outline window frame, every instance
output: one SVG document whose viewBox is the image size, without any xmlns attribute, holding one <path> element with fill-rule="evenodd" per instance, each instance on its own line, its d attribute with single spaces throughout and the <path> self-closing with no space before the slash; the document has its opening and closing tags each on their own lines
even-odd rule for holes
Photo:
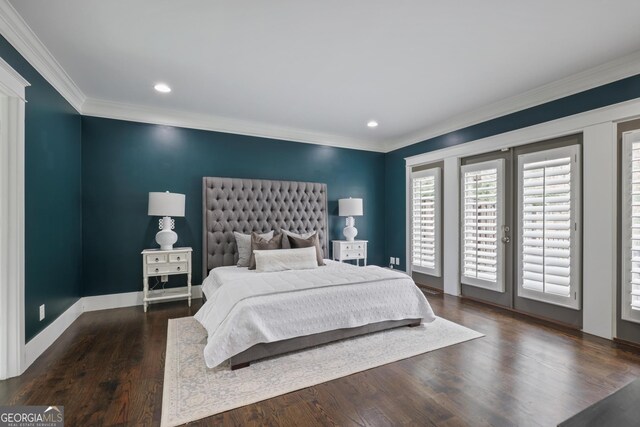
<svg viewBox="0 0 640 427">
<path fill-rule="evenodd" d="M 481 162 L 464 165 L 460 165 L 460 217 L 459 232 L 460 236 L 459 251 L 459 265 L 460 283 L 497 292 L 504 293 L 506 289 L 505 272 L 505 248 L 500 236 L 504 236 L 505 214 L 505 159 L 500 158 Z M 464 226 L 465 216 L 464 212 L 465 200 L 465 173 L 470 172 L 483 171 L 481 170 L 496 169 L 497 182 L 496 209 L 496 223 L 497 227 L 496 240 L 496 249 L 497 254 L 496 283 L 485 280 L 471 277 L 464 275 L 464 264 L 465 260 L 464 251 L 465 239 Z"/>
<path fill-rule="evenodd" d="M 517 296 L 519 297 L 577 310 L 582 310 L 582 176 L 581 144 L 573 144 L 567 146 L 543 150 L 517 155 L 517 202 L 515 213 L 517 223 L 518 239 L 516 273 L 517 277 L 516 282 Z M 574 225 L 571 229 L 571 238 L 570 283 L 570 296 L 566 297 L 525 289 L 523 285 L 523 246 L 524 242 L 523 235 L 524 231 L 523 222 L 523 166 L 525 162 L 532 163 L 553 159 L 559 157 L 571 157 L 573 167 L 571 175 L 571 220 Z"/>
<path fill-rule="evenodd" d="M 411 197 L 410 204 L 410 214 L 409 218 L 410 222 L 409 228 L 410 232 L 410 260 L 409 262 L 411 271 L 436 277 L 442 277 L 442 223 L 441 219 L 442 213 L 442 168 L 439 166 L 418 171 L 411 171 L 410 177 L 409 196 Z M 413 217 L 414 210 L 413 197 L 414 179 L 424 178 L 424 177 L 434 176 L 434 268 L 429 268 L 415 265 L 413 261 L 414 259 L 413 245 L 414 241 L 413 232 L 414 228 Z"/>
</svg>

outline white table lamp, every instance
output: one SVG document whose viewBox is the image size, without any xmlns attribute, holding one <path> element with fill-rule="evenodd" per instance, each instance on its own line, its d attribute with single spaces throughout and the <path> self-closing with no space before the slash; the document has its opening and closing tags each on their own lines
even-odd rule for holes
<svg viewBox="0 0 640 427">
<path fill-rule="evenodd" d="M 185 217 L 185 194 L 172 193 L 168 192 L 149 192 L 148 213 L 149 216 L 159 216 L 164 217 L 158 221 L 160 230 L 156 235 L 156 241 L 160 246 L 162 250 L 172 250 L 174 245 L 177 241 L 177 235 L 173 230 L 175 227 L 175 222 L 172 217 Z"/>
<path fill-rule="evenodd" d="M 357 235 L 357 230 L 355 227 L 355 223 L 354 216 L 363 216 L 363 200 L 360 198 L 349 198 L 347 199 L 339 199 L 339 216 L 346 216 L 346 226 L 343 231 L 345 237 L 347 241 L 354 241 L 354 239 Z"/>
</svg>

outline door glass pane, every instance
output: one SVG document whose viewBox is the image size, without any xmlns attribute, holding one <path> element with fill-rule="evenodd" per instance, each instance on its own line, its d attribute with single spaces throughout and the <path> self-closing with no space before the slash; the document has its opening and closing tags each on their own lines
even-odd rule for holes
<svg viewBox="0 0 640 427">
<path fill-rule="evenodd" d="M 631 184 L 630 188 L 631 192 L 630 196 L 631 204 L 631 217 L 629 233 L 631 237 L 629 256 L 631 269 L 630 273 L 630 294 L 631 292 L 630 305 L 632 310 L 640 312 L 640 142 L 635 142 L 632 144 L 631 163 Z"/>
<path fill-rule="evenodd" d="M 478 164 L 467 165 L 462 167 L 461 185 L 462 199 L 462 217 L 461 244 L 462 248 L 461 267 L 462 283 L 478 286 L 500 291 L 503 291 L 502 270 L 501 228 L 502 194 L 502 159 Z"/>
<path fill-rule="evenodd" d="M 564 305 L 575 305 L 578 299 L 574 291 L 573 272 L 574 258 L 578 256 L 576 244 L 576 229 L 577 183 L 578 176 L 576 146 L 562 148 L 532 153 L 520 156 L 520 190 L 519 204 L 520 230 L 520 245 L 519 250 L 520 268 L 519 275 L 520 291 L 518 295 Z"/>
<path fill-rule="evenodd" d="M 438 174 L 435 170 L 423 172 L 418 176 L 412 178 L 412 255 L 412 262 L 413 270 L 426 273 L 439 273 L 438 265 L 439 261 L 437 254 L 438 247 L 438 235 L 437 231 L 439 218 L 437 210 L 438 204 L 436 199 L 438 195 Z"/>
<path fill-rule="evenodd" d="M 622 197 L 622 207 L 623 213 L 622 220 L 623 260 L 622 283 L 622 319 L 636 322 L 640 322 L 640 130 L 623 134 Z"/>
</svg>

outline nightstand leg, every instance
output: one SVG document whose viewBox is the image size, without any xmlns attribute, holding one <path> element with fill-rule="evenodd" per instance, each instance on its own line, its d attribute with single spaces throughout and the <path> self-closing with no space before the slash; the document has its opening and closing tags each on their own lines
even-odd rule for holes
<svg viewBox="0 0 640 427">
<path fill-rule="evenodd" d="M 188 290 L 188 306 L 191 307 L 191 298 L 192 300 L 191 290 L 192 286 L 191 281 L 191 274 L 188 274 L 188 284 L 187 282 Z"/>
<path fill-rule="evenodd" d="M 146 300 L 148 296 L 148 278 L 146 277 L 144 277 L 143 282 L 143 295 L 144 303 L 143 301 L 144 308 L 144 312 L 147 312 L 148 303 Z"/>
</svg>

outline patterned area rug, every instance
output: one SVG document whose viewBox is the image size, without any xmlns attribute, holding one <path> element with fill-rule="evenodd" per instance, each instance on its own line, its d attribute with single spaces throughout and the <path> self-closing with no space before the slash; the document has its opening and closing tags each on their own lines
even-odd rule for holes
<svg viewBox="0 0 640 427">
<path fill-rule="evenodd" d="M 434 322 L 411 328 L 404 327 L 340 341 L 256 362 L 245 368 L 232 371 L 227 363 L 210 370 L 205 365 L 203 352 L 207 337 L 205 329 L 192 317 L 169 320 L 162 407 L 162 427 L 175 426 L 217 414 L 229 410 L 403 359 L 483 336 L 475 331 L 438 317 Z"/>
</svg>

